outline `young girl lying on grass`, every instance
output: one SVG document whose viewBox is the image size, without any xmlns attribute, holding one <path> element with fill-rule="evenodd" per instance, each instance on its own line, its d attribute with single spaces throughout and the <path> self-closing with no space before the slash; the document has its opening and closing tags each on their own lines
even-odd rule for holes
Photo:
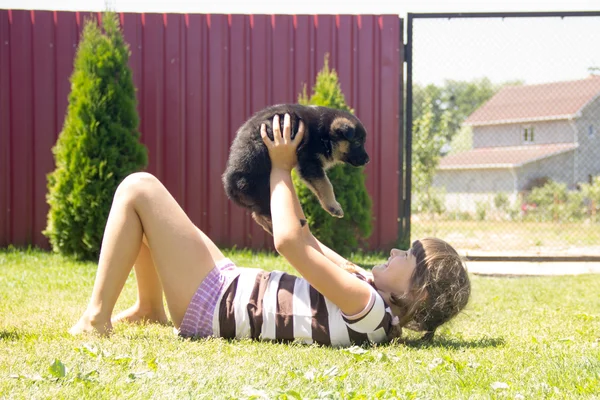
<svg viewBox="0 0 600 400">
<path fill-rule="evenodd" d="M 286 114 L 282 134 L 278 115 L 273 119 L 274 141 L 268 138 L 264 126 L 261 132 L 272 162 L 270 181 L 274 246 L 299 273 L 298 277 L 278 271 L 269 272 L 253 268 L 240 268 L 224 256 L 214 243 L 194 225 L 163 185 L 149 173 L 136 173 L 125 178 L 116 191 L 104 234 L 96 279 L 89 304 L 78 322 L 69 330 L 73 334 L 88 332 L 108 334 L 117 320 L 168 323 L 163 304 L 163 292 L 173 324 L 181 337 L 216 337 L 290 341 L 338 346 L 345 346 L 366 342 L 381 343 L 400 336 L 402 327 L 426 332 L 424 338 L 431 340 L 437 327 L 454 317 L 466 306 L 470 293 L 470 283 L 461 259 L 455 250 L 441 239 L 429 238 L 415 241 L 408 251 L 392 250 L 388 262 L 374 267 L 371 273 L 359 268 L 319 242 L 311 233 L 307 224 L 303 226 L 298 222 L 305 218 L 292 183 L 291 172 L 296 163 L 296 149 L 304 134 L 304 125 L 291 140 L 290 117 Z M 138 300 L 134 306 L 111 319 L 114 306 L 133 265 L 138 287 Z"/>
</svg>

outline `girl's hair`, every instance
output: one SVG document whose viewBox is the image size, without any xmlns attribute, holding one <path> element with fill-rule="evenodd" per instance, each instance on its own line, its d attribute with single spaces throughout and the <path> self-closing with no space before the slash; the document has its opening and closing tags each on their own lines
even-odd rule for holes
<svg viewBox="0 0 600 400">
<path fill-rule="evenodd" d="M 457 315 L 466 305 L 470 296 L 470 281 L 465 267 L 461 258 L 454 248 L 444 241 L 437 238 L 425 238 L 413 242 L 412 252 L 416 259 L 417 264 L 411 280 L 411 291 L 401 296 L 391 294 L 390 302 L 402 310 L 401 326 L 405 326 L 409 329 L 426 332 L 422 340 L 431 341 L 437 328 Z"/>
</svg>

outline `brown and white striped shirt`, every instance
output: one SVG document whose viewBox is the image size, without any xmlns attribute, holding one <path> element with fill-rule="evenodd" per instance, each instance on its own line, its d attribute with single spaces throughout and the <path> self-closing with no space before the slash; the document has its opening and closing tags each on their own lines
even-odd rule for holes
<svg viewBox="0 0 600 400">
<path fill-rule="evenodd" d="M 371 301 L 364 311 L 351 319 L 342 313 L 340 309 L 311 286 L 305 279 L 279 271 L 270 272 L 253 268 L 237 268 L 238 275 L 224 291 L 216 306 L 213 318 L 213 336 L 227 338 L 248 338 L 288 342 L 295 341 L 335 346 L 346 346 L 368 342 L 379 343 L 387 341 L 387 335 L 390 330 L 393 316 L 390 309 L 373 287 L 368 285 L 372 292 Z"/>
</svg>

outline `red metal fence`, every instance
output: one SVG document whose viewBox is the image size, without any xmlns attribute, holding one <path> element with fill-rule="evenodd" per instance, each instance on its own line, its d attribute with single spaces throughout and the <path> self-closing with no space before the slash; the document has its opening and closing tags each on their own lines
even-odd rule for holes
<svg viewBox="0 0 600 400">
<path fill-rule="evenodd" d="M 149 171 L 160 178 L 196 224 L 219 244 L 268 249 L 271 240 L 244 210 L 234 205 L 226 198 L 220 179 L 235 131 L 253 113 L 270 104 L 296 101 L 305 83 L 310 89 L 326 55 L 330 52 L 330 65 L 337 70 L 347 102 L 366 126 L 369 134 L 366 146 L 372 161 L 366 168 L 368 190 L 373 200 L 374 230 L 370 243 L 371 248 L 386 248 L 396 240 L 398 214 L 399 132 L 402 115 L 402 22 L 397 15 L 372 16 L 149 14 L 122 13 L 120 17 L 125 37 L 131 48 L 130 64 L 137 89 L 142 139 L 149 151 Z M 67 104 L 74 56 L 86 13 L 0 10 L 0 246 L 33 244 L 48 249 L 48 242 L 41 232 L 47 224 L 46 175 L 55 167 L 51 150 L 62 127 Z"/>
</svg>

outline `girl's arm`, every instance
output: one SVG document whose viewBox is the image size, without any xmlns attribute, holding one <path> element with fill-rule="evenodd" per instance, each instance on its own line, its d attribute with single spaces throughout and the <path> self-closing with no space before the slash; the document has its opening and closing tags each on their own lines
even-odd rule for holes
<svg viewBox="0 0 600 400">
<path fill-rule="evenodd" d="M 307 223 L 302 230 L 305 240 L 314 248 L 325 256 L 330 260 L 343 269 L 349 272 L 357 272 L 368 278 L 372 278 L 372 274 L 355 264 L 349 261 L 319 241 L 311 232 Z M 307 220 L 299 201 L 294 201 L 294 211 L 299 219 Z"/>
<path fill-rule="evenodd" d="M 315 237 L 309 231 L 309 237 L 307 239 L 312 246 L 314 247 L 329 259 L 341 268 L 349 272 L 354 272 L 358 273 L 362 275 L 366 278 L 372 280 L 372 273 L 368 271 L 346 259 L 322 243 Z"/>
<path fill-rule="evenodd" d="M 316 238 L 310 231 L 308 224 L 306 224 L 301 230 L 307 243 L 334 263 L 339 267 L 348 272 L 360 274 L 372 283 L 373 277 L 372 273 L 353 263 L 325 245 Z M 297 215 L 299 215 L 301 219 L 306 219 L 300 204 L 299 201 L 296 200 L 294 209 Z"/>
<path fill-rule="evenodd" d="M 279 129 L 279 118 L 275 117 L 273 124 L 274 140 L 270 140 L 266 134 L 266 130 L 261 129 L 263 139 L 268 148 L 272 163 L 272 167 L 270 179 L 271 193 L 271 212 L 274 242 L 277 251 L 317 290 L 340 308 L 344 314 L 351 316 L 362 312 L 371 301 L 371 289 L 366 283 L 347 273 L 320 251 L 320 247 L 312 235 L 306 235 L 299 222 L 303 215 L 298 198 L 294 189 L 291 176 L 291 170 L 296 164 L 296 149 L 302 138 L 304 131 L 304 125 L 292 141 L 289 116 L 287 114 L 284 121 L 284 131 L 283 136 Z M 345 261 L 342 257 L 329 250 L 332 257 Z"/>
</svg>

